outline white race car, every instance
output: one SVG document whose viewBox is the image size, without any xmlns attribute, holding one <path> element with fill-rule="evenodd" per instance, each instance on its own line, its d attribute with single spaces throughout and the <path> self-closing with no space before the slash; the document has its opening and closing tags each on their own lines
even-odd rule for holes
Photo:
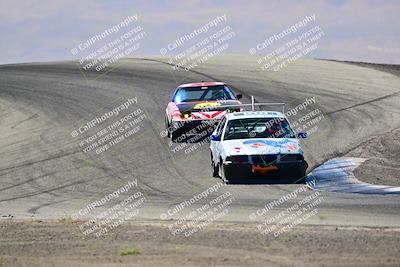
<svg viewBox="0 0 400 267">
<path fill-rule="evenodd" d="M 306 133 L 300 133 L 296 135 L 290 124 L 284 114 L 280 112 L 270 111 L 246 111 L 227 114 L 220 122 L 212 134 L 210 144 L 212 173 L 214 177 L 220 177 L 226 182 L 232 182 L 237 179 L 242 179 L 251 174 L 260 175 L 264 177 L 278 177 L 282 175 L 295 181 L 304 180 L 306 171 L 308 165 L 304 158 L 302 149 L 299 142 L 298 138 L 307 138 Z"/>
</svg>

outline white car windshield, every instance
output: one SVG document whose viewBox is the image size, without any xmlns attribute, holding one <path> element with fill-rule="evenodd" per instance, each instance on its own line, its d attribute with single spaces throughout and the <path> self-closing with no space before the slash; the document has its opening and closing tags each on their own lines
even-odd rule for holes
<svg viewBox="0 0 400 267">
<path fill-rule="evenodd" d="M 229 121 L 224 136 L 224 140 L 239 139 L 264 138 L 295 138 L 295 134 L 288 122 L 285 118 L 248 118 L 246 119 L 238 119 Z"/>
</svg>

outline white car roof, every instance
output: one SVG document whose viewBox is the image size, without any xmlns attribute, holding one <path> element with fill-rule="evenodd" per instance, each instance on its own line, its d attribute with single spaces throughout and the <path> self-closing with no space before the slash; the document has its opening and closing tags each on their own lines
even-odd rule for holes
<svg viewBox="0 0 400 267">
<path fill-rule="evenodd" d="M 228 113 L 226 116 L 227 120 L 243 119 L 252 118 L 286 118 L 284 114 L 280 112 L 274 111 L 242 111 L 244 112 L 240 112 Z"/>
</svg>

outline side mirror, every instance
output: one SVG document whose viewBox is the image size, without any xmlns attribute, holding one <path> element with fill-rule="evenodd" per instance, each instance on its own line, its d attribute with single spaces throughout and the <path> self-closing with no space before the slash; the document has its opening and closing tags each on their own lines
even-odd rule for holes
<svg viewBox="0 0 400 267">
<path fill-rule="evenodd" d="M 244 97 L 243 96 L 242 94 L 237 94 L 237 96 L 236 96 L 238 100 Z"/>
<path fill-rule="evenodd" d="M 213 134 L 211 136 L 211 141 L 220 141 L 220 136 Z"/>
<path fill-rule="evenodd" d="M 306 139 L 307 137 L 307 132 L 299 132 L 297 136 L 298 136 L 299 139 Z"/>
</svg>

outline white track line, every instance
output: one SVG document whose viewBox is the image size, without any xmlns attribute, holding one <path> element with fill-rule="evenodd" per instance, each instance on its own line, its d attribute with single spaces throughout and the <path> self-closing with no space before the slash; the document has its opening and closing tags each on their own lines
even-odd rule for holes
<svg viewBox="0 0 400 267">
<path fill-rule="evenodd" d="M 353 170 L 366 160 L 361 158 L 352 158 L 335 158 L 330 160 L 313 170 L 306 178 L 306 182 L 312 189 L 333 192 L 349 193 L 372 194 L 400 194 L 400 187 L 377 185 L 361 182 L 353 175 Z"/>
</svg>

